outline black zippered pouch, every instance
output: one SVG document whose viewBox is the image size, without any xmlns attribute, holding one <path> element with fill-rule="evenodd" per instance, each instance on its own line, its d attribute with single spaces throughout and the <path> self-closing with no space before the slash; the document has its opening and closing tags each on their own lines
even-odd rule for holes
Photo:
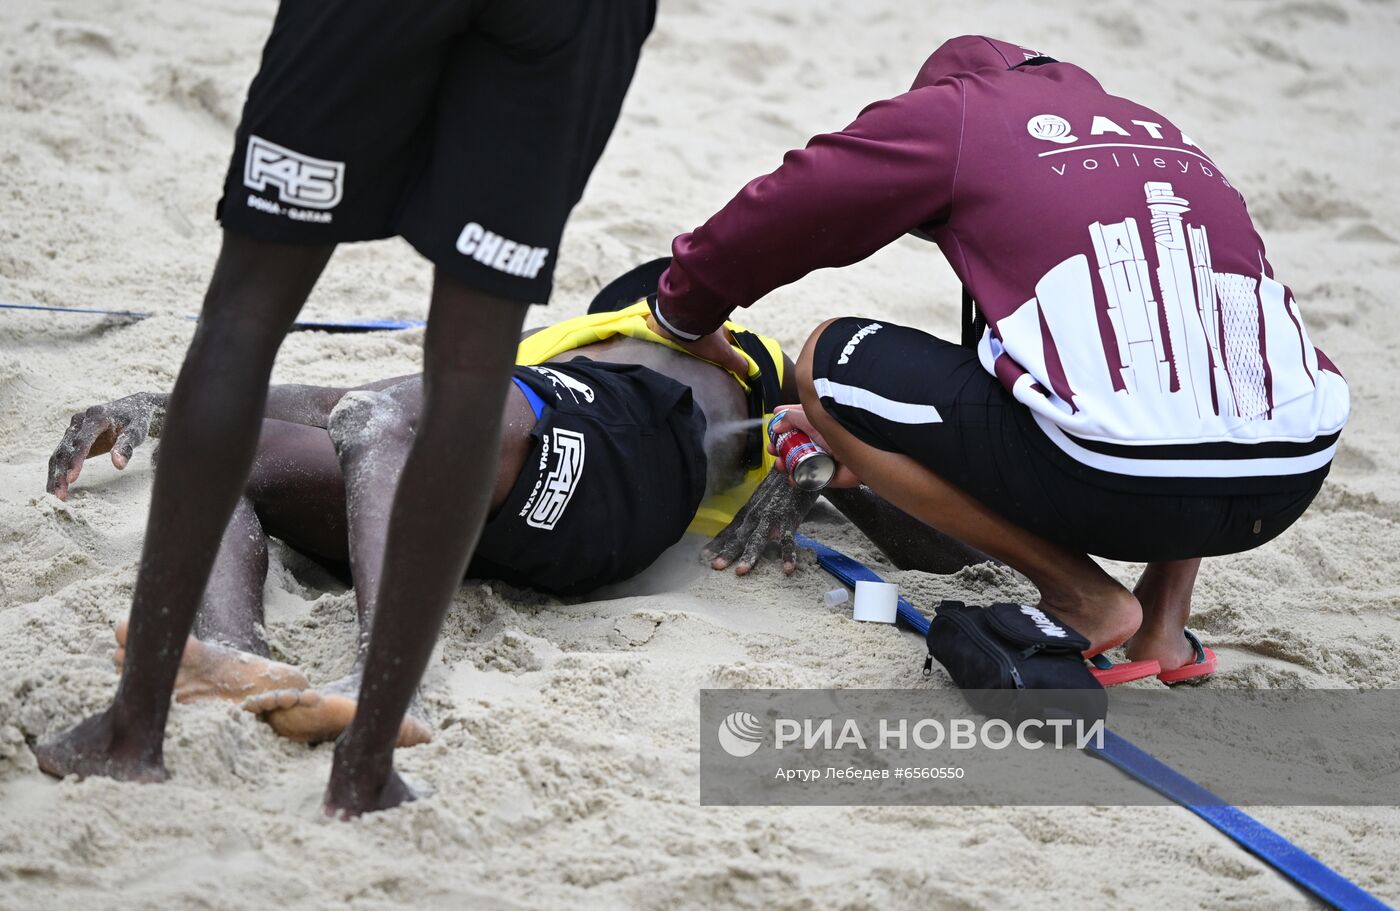
<svg viewBox="0 0 1400 911">
<path fill-rule="evenodd" d="M 925 670 L 935 658 L 978 710 L 997 717 L 1102 717 L 1106 704 L 1102 687 L 1086 666 L 1082 652 L 1091 646 L 1087 639 L 1064 623 L 1031 606 L 1002 602 L 983 609 L 947 600 L 937 607 L 926 639 L 930 657 Z M 986 691 L 1029 691 L 1089 691 L 1084 698 L 1060 699 L 1058 706 L 1036 698 L 1010 699 Z"/>
</svg>

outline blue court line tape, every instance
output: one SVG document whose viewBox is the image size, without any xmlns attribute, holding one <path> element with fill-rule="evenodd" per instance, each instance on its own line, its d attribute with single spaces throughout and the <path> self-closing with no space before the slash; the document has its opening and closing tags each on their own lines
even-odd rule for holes
<svg viewBox="0 0 1400 911">
<path fill-rule="evenodd" d="M 1332 907 L 1348 911 L 1392 911 L 1389 906 L 1268 827 L 1112 731 L 1107 731 L 1103 748 L 1090 748 L 1090 754 L 1106 761 L 1134 779 L 1188 809 L 1301 888 Z M 799 533 L 795 537 L 799 545 L 814 550 L 820 565 L 839 580 L 853 588 L 856 581 L 885 581 L 878 575 L 855 559 Z M 897 617 L 925 637 L 931 621 L 900 596 Z"/>
<path fill-rule="evenodd" d="M 422 321 L 407 320 L 368 319 L 337 321 L 297 320 L 292 327 L 292 331 L 357 332 L 390 331 L 424 327 L 426 323 Z M 0 309 L 95 315 L 136 319 L 149 318 L 152 314 L 136 312 L 4 303 L 0 303 Z M 197 320 L 196 316 L 185 316 L 186 320 Z"/>
<path fill-rule="evenodd" d="M 1390 911 L 1389 906 L 1294 844 L 1280 834 L 1239 809 L 1226 803 L 1213 793 L 1113 732 L 1107 730 L 1102 748 L 1090 747 L 1089 753 L 1108 762 L 1138 781 L 1185 807 L 1318 899 L 1342 911 Z"/>
</svg>

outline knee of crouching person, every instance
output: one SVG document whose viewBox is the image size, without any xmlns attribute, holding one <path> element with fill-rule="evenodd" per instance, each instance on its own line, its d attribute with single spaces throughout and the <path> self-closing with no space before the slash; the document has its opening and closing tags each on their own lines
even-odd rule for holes
<svg viewBox="0 0 1400 911">
<path fill-rule="evenodd" d="M 800 399 L 805 407 L 810 407 L 817 400 L 813 383 L 813 372 L 815 349 L 820 338 L 832 325 L 841 319 L 841 317 L 824 320 L 812 331 L 805 343 L 796 366 L 796 377 Z"/>
</svg>

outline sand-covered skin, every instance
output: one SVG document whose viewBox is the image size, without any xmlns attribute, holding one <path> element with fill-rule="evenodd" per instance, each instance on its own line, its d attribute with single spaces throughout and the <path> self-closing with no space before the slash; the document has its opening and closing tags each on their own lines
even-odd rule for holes
<svg viewBox="0 0 1400 911">
<path fill-rule="evenodd" d="M 25 0 L 0 5 L 0 301 L 155 312 L 142 323 L 0 311 L 0 909 L 97 908 L 676 908 L 1028 908 L 1070 903 L 1246 909 L 1307 906 L 1297 891 L 1183 809 L 734 809 L 698 807 L 697 689 L 706 686 L 922 686 L 922 642 L 884 627 L 856 625 L 819 606 L 831 582 L 807 562 L 791 581 L 767 564 L 740 581 L 677 557 L 638 595 L 567 605 L 497 585 L 468 585 L 456 599 L 425 696 L 440 731 L 433 743 L 400 753 L 400 769 L 435 789 L 432 799 L 346 825 L 322 819 L 319 806 L 331 752 L 288 742 L 226 702 L 174 707 L 167 744 L 169 784 L 55 783 L 39 775 L 26 745 L 101 707 L 114 689 L 112 625 L 128 608 L 151 482 L 149 445 L 119 474 L 104 456 L 88 463 L 65 504 L 43 493 L 46 462 L 75 410 L 173 382 L 219 242 L 213 214 L 242 97 L 274 13 L 271 0 Z M 1392 2 L 1267 2 L 967 4 L 665 0 L 615 137 L 565 235 L 554 306 L 531 312 L 532 326 L 579 313 L 603 281 L 653 255 L 812 133 L 845 125 L 865 103 L 903 90 L 928 52 L 947 36 L 976 31 L 1027 43 L 1099 73 L 1107 88 L 1164 110 L 1196 137 L 1248 198 L 1280 277 L 1294 287 L 1313 336 L 1352 382 L 1354 409 L 1329 485 L 1297 527 L 1257 553 L 1206 562 L 1192 624 L 1222 656 L 1215 686 L 1400 686 L 1400 447 L 1397 175 L 1400 8 Z M 855 313 L 954 332 L 958 286 L 934 249 L 907 239 L 854 268 L 812 276 L 745 315 L 754 327 L 795 346 L 821 317 Z M 322 571 L 275 545 L 267 595 L 274 652 L 323 684 L 348 671 L 355 639 L 353 598 Z M 1400 810 L 1274 808 L 1257 815 L 1394 904 L 1400 901 Z M 342 248 L 306 309 L 308 317 L 422 317 L 430 269 L 398 241 Z M 415 370 L 421 332 L 357 336 L 293 335 L 275 374 L 280 381 L 348 383 Z M 890 572 L 919 604 L 1030 594 L 1014 573 L 978 567 L 949 578 Z M 823 512 L 809 530 L 883 569 L 877 552 L 839 518 Z"/>
</svg>

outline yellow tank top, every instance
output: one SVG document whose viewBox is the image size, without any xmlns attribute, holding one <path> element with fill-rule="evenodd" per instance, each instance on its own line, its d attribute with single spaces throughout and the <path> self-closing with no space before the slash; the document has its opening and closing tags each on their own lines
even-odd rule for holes
<svg viewBox="0 0 1400 911">
<path fill-rule="evenodd" d="M 621 335 L 664 345 L 685 354 L 691 354 L 680 345 L 653 332 L 645 322 L 649 311 L 645 301 L 618 311 L 585 315 L 549 326 L 523 339 L 518 347 L 516 364 L 529 366 L 536 365 L 567 352 Z M 687 531 L 708 536 L 714 536 L 727 525 L 747 501 L 758 484 L 773 467 L 774 459 L 764 446 L 762 465 L 749 471 L 738 485 L 722 492 L 710 495 L 703 501 Z M 750 366 L 746 377 L 729 372 L 747 395 L 751 384 L 759 382 L 760 366 L 752 357 L 736 346 Z M 768 351 L 775 366 L 778 385 L 783 381 L 783 354 L 778 342 L 763 336 L 756 336 Z M 730 321 L 725 326 L 733 331 L 749 331 Z M 772 414 L 765 414 L 765 422 Z"/>
</svg>

